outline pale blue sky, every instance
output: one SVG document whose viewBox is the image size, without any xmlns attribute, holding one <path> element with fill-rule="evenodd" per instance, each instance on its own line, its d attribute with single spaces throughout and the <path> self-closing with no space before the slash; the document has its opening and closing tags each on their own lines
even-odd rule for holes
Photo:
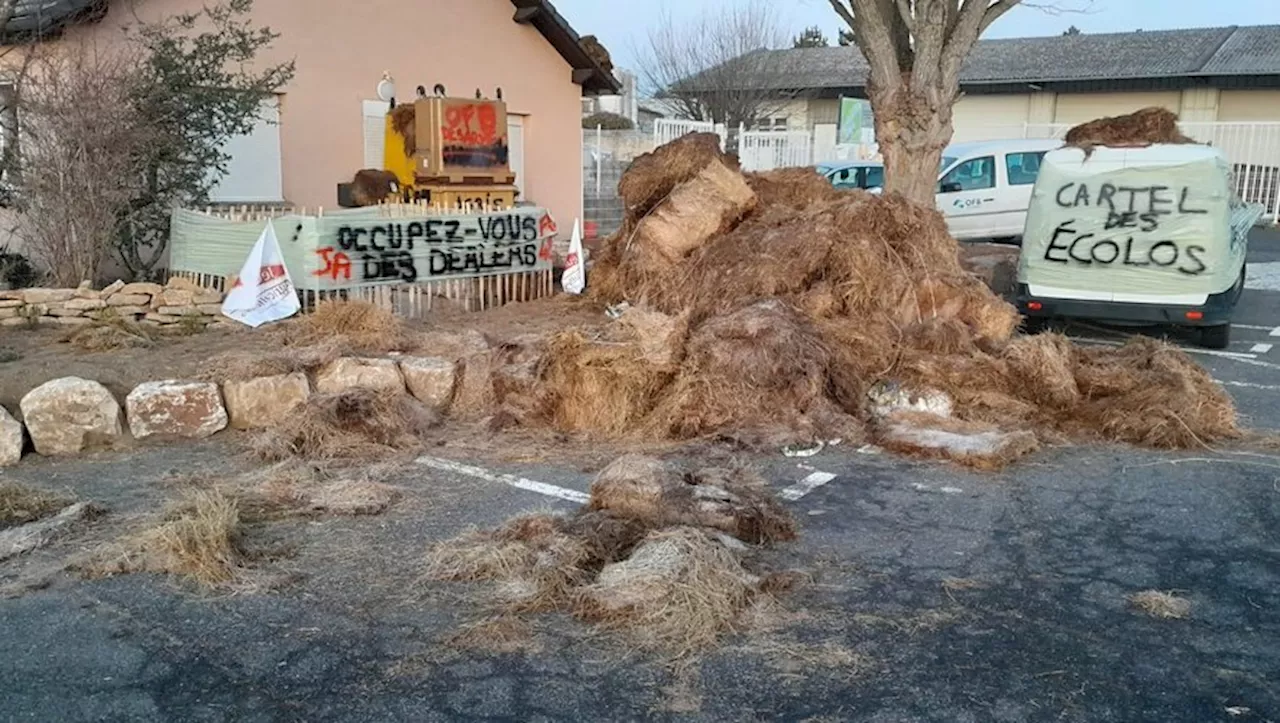
<svg viewBox="0 0 1280 723">
<path fill-rule="evenodd" d="M 1056 0 L 1060 5 L 1091 8 L 1087 13 L 1071 13 L 1054 16 L 1030 7 L 1017 7 L 992 26 L 987 37 L 1011 37 L 1059 34 L 1073 23 L 1086 33 L 1216 26 L 1280 24 L 1280 0 Z M 553 0 L 556 7 L 580 33 L 598 35 L 621 67 L 627 67 L 632 63 L 635 44 L 643 42 L 647 29 L 657 16 L 656 8 L 666 7 L 676 19 L 693 15 L 705 8 L 731 4 L 737 0 Z M 820 25 L 833 42 L 840 23 L 826 0 L 774 0 L 791 26 L 792 34 L 809 25 Z"/>
</svg>

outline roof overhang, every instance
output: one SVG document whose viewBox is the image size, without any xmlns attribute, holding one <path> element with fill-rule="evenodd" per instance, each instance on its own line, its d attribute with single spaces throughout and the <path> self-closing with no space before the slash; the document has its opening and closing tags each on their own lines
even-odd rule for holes
<svg viewBox="0 0 1280 723">
<path fill-rule="evenodd" d="M 582 86 L 584 93 L 592 95 L 621 93 L 621 86 L 615 77 L 590 57 L 580 44 L 580 37 L 564 17 L 560 15 L 549 0 L 511 0 L 515 7 L 514 22 L 531 26 L 538 30 L 572 68 L 572 81 Z"/>
</svg>

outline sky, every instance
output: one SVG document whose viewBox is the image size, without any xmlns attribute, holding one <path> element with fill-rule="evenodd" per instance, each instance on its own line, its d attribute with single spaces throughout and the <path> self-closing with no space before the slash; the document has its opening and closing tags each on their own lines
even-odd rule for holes
<svg viewBox="0 0 1280 723">
<path fill-rule="evenodd" d="M 1280 0 L 1056 0 L 1057 5 L 1086 10 L 1078 13 L 1051 14 L 1033 7 L 1016 7 L 993 25 L 984 37 L 1013 37 L 1057 35 L 1073 24 L 1087 33 L 1240 25 L 1280 24 Z M 648 29 L 664 7 L 676 21 L 741 0 L 553 0 L 553 4 L 581 35 L 596 34 L 611 52 L 616 65 L 625 68 L 633 66 L 637 48 L 643 43 Z M 777 3 L 793 34 L 810 25 L 820 25 L 834 44 L 840 22 L 827 0 L 771 0 Z"/>
</svg>

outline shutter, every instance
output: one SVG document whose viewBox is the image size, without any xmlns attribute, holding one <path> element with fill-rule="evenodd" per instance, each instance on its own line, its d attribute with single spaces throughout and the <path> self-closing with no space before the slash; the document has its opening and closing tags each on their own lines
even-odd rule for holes
<svg viewBox="0 0 1280 723">
<path fill-rule="evenodd" d="M 390 108 L 389 103 L 381 101 L 371 101 L 365 100 L 363 104 L 364 162 L 363 169 L 380 169 L 384 167 L 386 134 L 386 116 Z"/>
<path fill-rule="evenodd" d="M 263 102 L 257 125 L 249 134 L 232 137 L 222 149 L 231 157 L 227 166 L 227 173 L 210 193 L 210 199 L 215 202 L 236 203 L 279 203 L 283 201 L 282 181 L 279 97 L 273 97 Z"/>
</svg>

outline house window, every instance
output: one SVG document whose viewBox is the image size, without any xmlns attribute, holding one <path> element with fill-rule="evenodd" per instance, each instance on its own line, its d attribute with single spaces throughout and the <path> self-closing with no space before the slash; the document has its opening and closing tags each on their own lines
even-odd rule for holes
<svg viewBox="0 0 1280 723">
<path fill-rule="evenodd" d="M 1046 152 L 1036 152 L 1010 153 L 1006 157 L 1006 168 L 1010 185 L 1031 185 L 1035 183 L 1040 168 L 1041 162 Z"/>
<path fill-rule="evenodd" d="M 940 189 L 949 189 L 941 192 L 969 191 L 995 188 L 995 172 L 994 157 L 988 156 L 968 160 L 960 164 L 946 174 L 940 182 Z"/>
<path fill-rule="evenodd" d="M 785 117 L 774 117 L 772 123 L 772 129 L 776 131 L 786 131 L 788 127 L 788 119 Z"/>
</svg>

